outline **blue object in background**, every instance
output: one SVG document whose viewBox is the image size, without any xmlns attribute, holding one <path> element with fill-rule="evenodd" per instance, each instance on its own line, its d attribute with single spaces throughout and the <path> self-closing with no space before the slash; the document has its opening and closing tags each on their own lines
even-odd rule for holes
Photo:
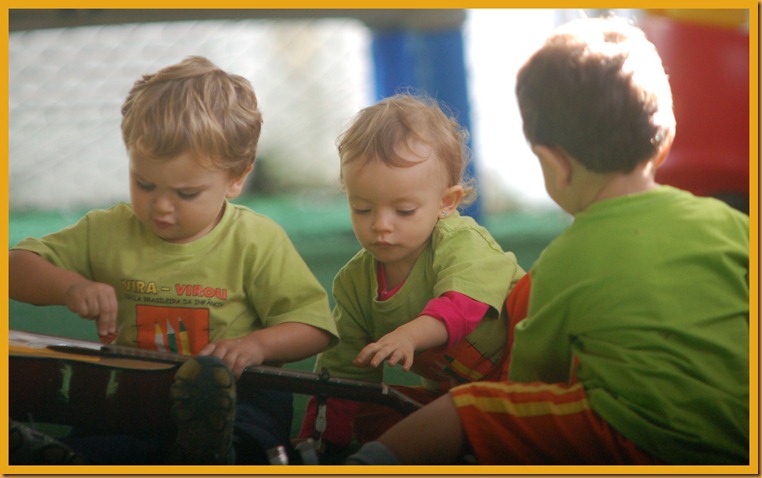
<svg viewBox="0 0 762 478">
<path fill-rule="evenodd" d="M 375 91 L 377 100 L 402 92 L 422 93 L 436 99 L 454 115 L 465 129 L 469 131 L 469 148 L 472 148 L 470 113 L 464 55 L 464 46 L 462 26 L 453 28 L 426 30 L 398 30 L 373 31 L 372 44 L 372 54 L 375 76 Z M 462 211 L 480 222 L 482 218 L 481 203 L 477 195 L 477 200 Z M 467 167 L 466 174 L 478 181 L 473 160 Z"/>
</svg>

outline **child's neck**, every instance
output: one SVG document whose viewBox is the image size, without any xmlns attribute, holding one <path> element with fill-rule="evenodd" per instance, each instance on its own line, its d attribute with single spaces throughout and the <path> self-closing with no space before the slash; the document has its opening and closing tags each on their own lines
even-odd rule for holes
<svg viewBox="0 0 762 478">
<path fill-rule="evenodd" d="M 378 266 L 377 271 L 379 276 L 383 278 L 385 291 L 397 290 L 407 278 L 410 272 L 409 269 L 403 270 L 399 267 L 394 267 L 378 262 Z"/>
<path fill-rule="evenodd" d="M 631 172 L 626 174 L 618 173 L 613 173 L 604 175 L 591 173 L 588 179 L 588 183 L 584 188 L 583 193 L 579 195 L 580 200 L 578 204 L 578 212 L 582 212 L 589 206 L 594 203 L 608 199 L 635 194 L 648 191 L 658 187 L 654 177 L 655 169 L 653 162 L 648 161 L 639 165 Z"/>
<path fill-rule="evenodd" d="M 404 282 L 404 279 L 396 285 L 388 285 L 384 265 L 378 261 L 376 271 L 378 287 L 377 294 L 377 299 L 381 301 L 387 300 L 396 294 L 396 293 L 401 287 Z"/>
</svg>

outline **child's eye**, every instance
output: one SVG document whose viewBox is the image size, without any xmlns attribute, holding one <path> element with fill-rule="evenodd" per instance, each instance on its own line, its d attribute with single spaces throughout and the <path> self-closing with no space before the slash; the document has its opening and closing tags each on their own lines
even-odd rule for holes
<svg viewBox="0 0 762 478">
<path fill-rule="evenodd" d="M 370 211 L 370 209 L 364 209 L 356 208 L 352 208 L 354 214 L 360 215 L 364 215 L 369 213 Z"/>
<path fill-rule="evenodd" d="M 200 192 L 201 191 L 191 192 L 178 191 L 177 193 L 180 198 L 184 200 L 191 200 L 199 196 Z"/>
<path fill-rule="evenodd" d="M 416 210 L 417 209 L 408 209 L 404 210 L 398 210 L 397 213 L 402 216 L 411 216 L 415 214 Z"/>
<path fill-rule="evenodd" d="M 150 191 L 154 189 L 154 186 L 150 184 L 142 182 L 142 181 L 136 179 L 135 182 L 138 188 L 144 191 Z"/>
</svg>

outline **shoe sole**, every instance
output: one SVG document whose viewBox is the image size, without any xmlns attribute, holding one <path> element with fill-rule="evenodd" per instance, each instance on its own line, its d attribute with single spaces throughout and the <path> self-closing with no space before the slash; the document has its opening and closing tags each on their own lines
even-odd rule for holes
<svg viewBox="0 0 762 478">
<path fill-rule="evenodd" d="M 236 399 L 235 378 L 223 362 L 215 357 L 201 356 L 184 363 L 176 372 L 175 381 L 170 389 L 170 396 L 173 402 L 171 413 L 178 429 L 175 451 L 177 455 L 172 458 L 173 462 L 204 464 L 225 464 L 231 462 L 232 436 Z"/>
<path fill-rule="evenodd" d="M 85 459 L 62 443 L 55 439 L 11 419 L 9 429 L 9 465 L 82 465 L 87 464 Z"/>
</svg>

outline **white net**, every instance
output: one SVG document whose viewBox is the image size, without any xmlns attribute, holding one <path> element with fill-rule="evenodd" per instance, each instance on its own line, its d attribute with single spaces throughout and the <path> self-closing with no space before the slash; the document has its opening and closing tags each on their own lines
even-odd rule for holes
<svg viewBox="0 0 762 478">
<path fill-rule="evenodd" d="M 134 80 L 191 55 L 204 55 L 225 70 L 247 77 L 256 89 L 264 119 L 256 172 L 256 188 L 293 189 L 336 188 L 338 169 L 335 139 L 349 118 L 372 100 L 368 29 L 358 21 L 346 19 L 323 19 L 315 20 L 258 20 L 155 23 L 14 32 L 9 35 L 9 203 L 11 210 L 31 209 L 42 210 L 102 206 L 128 199 L 127 159 L 120 133 L 120 107 Z"/>
<path fill-rule="evenodd" d="M 334 141 L 354 113 L 374 100 L 370 43 L 373 35 L 363 22 L 350 18 L 278 19 L 218 20 L 131 24 L 12 32 L 9 36 L 9 204 L 11 210 L 66 210 L 105 206 L 128 198 L 127 161 L 119 129 L 121 104 L 135 79 L 192 55 L 204 55 L 226 70 L 250 79 L 259 97 L 264 119 L 257 166 L 248 186 L 258 194 L 322 189 L 337 192 L 338 160 Z M 479 180 L 479 197 L 485 211 L 496 211 L 536 204 L 545 207 L 551 203 L 544 190 L 540 168 L 524 140 L 513 90 L 516 70 L 564 15 L 579 15 L 578 11 L 543 9 L 468 9 L 463 29 L 474 154 Z"/>
</svg>

